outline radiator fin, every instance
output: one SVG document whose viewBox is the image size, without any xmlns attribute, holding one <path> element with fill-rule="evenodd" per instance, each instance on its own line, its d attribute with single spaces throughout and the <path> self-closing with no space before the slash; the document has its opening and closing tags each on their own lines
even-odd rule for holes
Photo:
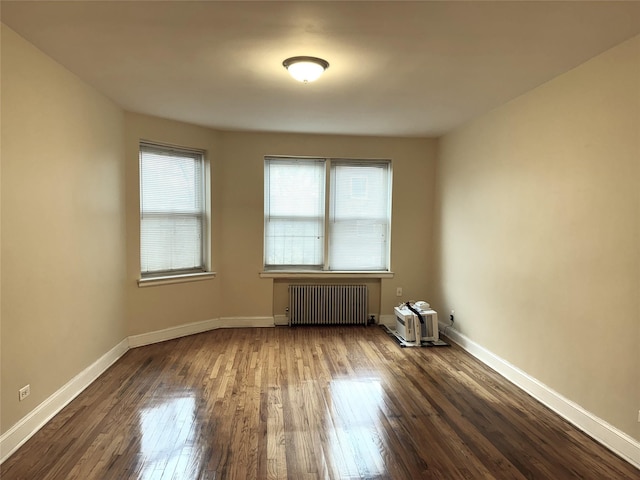
<svg viewBox="0 0 640 480">
<path fill-rule="evenodd" d="M 289 325 L 332 325 L 367 324 L 368 290 L 366 285 L 289 285 Z"/>
</svg>

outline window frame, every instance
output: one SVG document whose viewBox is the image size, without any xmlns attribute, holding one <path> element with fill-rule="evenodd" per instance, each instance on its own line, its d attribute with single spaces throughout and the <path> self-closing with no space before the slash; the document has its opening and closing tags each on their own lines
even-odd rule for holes
<svg viewBox="0 0 640 480">
<path fill-rule="evenodd" d="M 264 203 L 263 244 L 263 266 L 265 270 L 270 271 L 288 270 L 307 271 L 319 271 L 323 269 L 323 262 L 326 255 L 326 244 L 324 237 L 327 228 L 326 223 L 326 207 L 327 203 L 326 192 L 326 159 L 315 157 L 307 157 L 301 158 L 297 157 L 267 156 L 264 161 L 264 192 L 263 199 Z M 320 204 L 321 210 L 318 217 L 305 217 L 308 219 L 317 218 L 321 227 L 320 237 L 323 237 L 321 254 L 321 263 L 315 264 L 267 264 L 268 250 L 268 243 L 267 239 L 268 227 L 268 219 L 273 218 L 271 214 L 271 197 L 266 197 L 270 191 L 270 162 L 284 164 L 292 164 L 298 162 L 312 164 L 321 165 L 322 177 L 322 183 L 324 183 L 321 189 L 322 198 Z M 289 218 L 305 218 L 294 216 Z"/>
<path fill-rule="evenodd" d="M 214 277 L 215 273 L 211 271 L 211 216 L 210 165 L 206 150 L 178 145 L 141 139 L 138 144 L 139 200 L 139 225 L 140 239 L 138 251 L 139 259 L 139 273 L 138 286 L 143 286 L 204 280 Z M 202 207 L 199 214 L 200 224 L 200 265 L 193 268 L 180 268 L 164 270 L 156 270 L 144 272 L 142 268 L 143 249 L 142 240 L 143 205 L 142 201 L 143 187 L 142 157 L 144 148 L 151 150 L 192 158 L 199 162 Z M 165 212 L 169 217 L 180 214 L 173 212 Z"/>
<path fill-rule="evenodd" d="M 393 197 L 392 185 L 393 181 L 392 159 L 326 157 L 266 155 L 264 159 L 264 192 L 263 199 L 265 208 L 263 230 L 263 271 L 259 274 L 263 278 L 283 276 L 304 277 L 313 277 L 317 275 L 332 275 L 337 276 L 348 275 L 352 277 L 366 277 L 373 276 L 383 278 L 392 277 L 391 264 L 392 201 Z M 324 181 L 324 208 L 323 253 L 322 264 L 315 268 L 302 265 L 270 265 L 266 263 L 267 257 L 267 223 L 268 183 L 267 175 L 268 163 L 273 160 L 323 161 L 325 170 Z M 385 256 L 386 268 L 377 270 L 333 270 L 329 267 L 331 262 L 330 253 L 331 221 L 333 214 L 333 189 L 334 179 L 333 164 L 346 165 L 358 165 L 369 166 L 373 164 L 385 164 L 388 197 L 387 204 L 388 211 L 387 215 L 386 248 Z"/>
</svg>

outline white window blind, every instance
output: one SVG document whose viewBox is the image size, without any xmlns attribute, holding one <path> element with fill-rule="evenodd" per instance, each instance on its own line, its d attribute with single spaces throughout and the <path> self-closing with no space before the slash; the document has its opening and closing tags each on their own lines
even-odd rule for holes
<svg viewBox="0 0 640 480">
<path fill-rule="evenodd" d="M 323 264 L 324 242 L 324 221 L 325 199 L 324 195 L 325 175 L 324 160 L 269 159 L 265 162 L 265 266 L 274 267 L 283 265 L 310 268 L 321 268 Z"/>
<path fill-rule="evenodd" d="M 359 163 L 338 161 L 333 161 L 331 167 L 331 207 L 329 248 L 330 270 L 370 270 L 379 271 L 388 269 L 388 258 L 389 246 L 388 239 L 390 227 L 390 197 L 389 164 L 368 162 Z"/>
<path fill-rule="evenodd" d="M 274 157 L 266 157 L 265 162 L 265 269 L 311 269 L 341 271 L 389 271 L 389 246 L 391 199 L 391 167 L 389 161 L 365 161 L 322 159 L 297 159 Z M 329 215 L 325 215 L 325 207 L 328 203 Z"/>
<path fill-rule="evenodd" d="M 206 218 L 205 199 L 204 156 L 203 152 L 157 145 L 141 143 L 140 148 L 141 266 L 142 277 L 160 274 L 205 271 L 204 247 Z"/>
</svg>

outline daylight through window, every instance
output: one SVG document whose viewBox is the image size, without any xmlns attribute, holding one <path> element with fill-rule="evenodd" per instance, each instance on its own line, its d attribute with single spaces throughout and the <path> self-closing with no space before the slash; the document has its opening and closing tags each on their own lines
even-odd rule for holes
<svg viewBox="0 0 640 480">
<path fill-rule="evenodd" d="M 264 261 L 266 270 L 384 271 L 389 271 L 389 248 L 391 197 L 391 167 L 389 161 L 266 157 L 265 162 L 265 192 Z"/>
<path fill-rule="evenodd" d="M 142 277 L 170 274 L 201 272 L 206 270 L 206 241 L 208 237 L 206 207 L 206 188 L 204 152 L 144 143 L 140 143 L 140 233 L 141 273 Z"/>
</svg>

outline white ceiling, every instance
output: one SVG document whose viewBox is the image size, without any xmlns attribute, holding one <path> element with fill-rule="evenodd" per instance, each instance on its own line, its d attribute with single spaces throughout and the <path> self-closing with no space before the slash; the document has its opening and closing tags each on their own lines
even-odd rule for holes
<svg viewBox="0 0 640 480">
<path fill-rule="evenodd" d="M 539 85 L 640 32 L 640 2 L 631 1 L 435 2 L 331 2 L 103 1 L 1 1 L 1 21 L 125 109 L 221 129 L 402 136 L 436 136 Z M 304 85 L 291 80 L 281 63 L 285 58 L 300 55 L 319 56 L 329 61 L 331 67 L 316 83 Z"/>
</svg>

